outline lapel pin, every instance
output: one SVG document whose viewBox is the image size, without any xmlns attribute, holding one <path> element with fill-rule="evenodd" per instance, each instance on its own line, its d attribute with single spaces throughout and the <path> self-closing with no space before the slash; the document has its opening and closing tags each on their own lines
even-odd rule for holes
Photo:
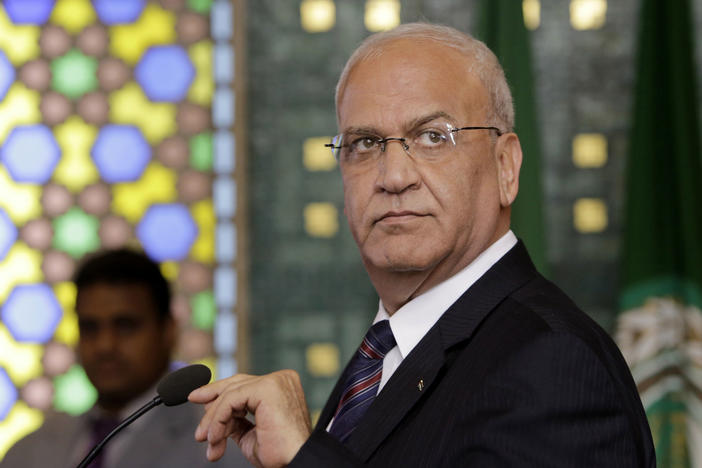
<svg viewBox="0 0 702 468">
<path fill-rule="evenodd" d="M 423 379 L 420 379 L 417 385 L 417 387 L 420 392 L 422 391 L 424 387 L 424 383 Z"/>
</svg>

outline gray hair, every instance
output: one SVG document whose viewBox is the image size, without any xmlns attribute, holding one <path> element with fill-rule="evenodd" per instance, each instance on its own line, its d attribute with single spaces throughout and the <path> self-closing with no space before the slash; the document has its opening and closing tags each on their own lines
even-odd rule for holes
<svg viewBox="0 0 702 468">
<path fill-rule="evenodd" d="M 496 126 L 506 132 L 512 131 L 514 126 L 514 107 L 511 93 L 502 68 L 493 52 L 482 42 L 467 34 L 447 26 L 424 23 L 405 23 L 391 30 L 374 34 L 365 39 L 348 59 L 337 84 L 335 98 L 338 117 L 338 107 L 349 78 L 350 73 L 359 62 L 381 56 L 383 46 L 400 39 L 414 39 L 434 41 L 452 48 L 468 59 L 470 64 L 466 72 L 475 74 L 487 90 L 491 102 L 488 124 Z"/>
</svg>

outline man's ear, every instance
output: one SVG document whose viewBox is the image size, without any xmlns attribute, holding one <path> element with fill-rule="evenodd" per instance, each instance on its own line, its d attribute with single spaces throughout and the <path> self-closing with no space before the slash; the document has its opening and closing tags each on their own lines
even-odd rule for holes
<svg viewBox="0 0 702 468">
<path fill-rule="evenodd" d="M 503 208 L 510 206 L 516 198 L 519 186 L 519 176 L 522 160 L 522 152 L 520 143 L 518 137 L 515 133 L 508 133 L 499 137 L 496 143 L 495 149 L 498 183 L 500 194 L 500 203 Z"/>
</svg>

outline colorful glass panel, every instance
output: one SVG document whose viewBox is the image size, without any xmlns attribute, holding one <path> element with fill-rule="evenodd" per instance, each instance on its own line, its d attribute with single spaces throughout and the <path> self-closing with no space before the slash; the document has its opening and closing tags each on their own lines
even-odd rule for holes
<svg viewBox="0 0 702 468">
<path fill-rule="evenodd" d="M 140 177 L 151 157 L 151 149 L 138 128 L 133 126 L 119 125 L 107 125 L 101 128 L 93 148 L 93 159 L 103 180 L 109 183 L 133 181 Z"/>
<path fill-rule="evenodd" d="M 18 394 L 16 388 L 4 369 L 0 369 L 0 419 L 4 419 L 7 415 L 17 399 Z"/>
<path fill-rule="evenodd" d="M 58 376 L 54 380 L 54 406 L 57 410 L 76 415 L 85 412 L 93 405 L 97 398 L 97 392 L 88 379 L 82 367 L 75 365 L 70 368 L 68 372 Z"/>
<path fill-rule="evenodd" d="M 50 339 L 61 316 L 61 308 L 52 291 L 46 284 L 18 285 L 10 294 L 2 308 L 2 320 L 16 340 L 20 342 L 30 342 L 45 343 Z"/>
<path fill-rule="evenodd" d="M 47 21 L 54 6 L 54 0 L 4 0 L 4 7 L 10 19 L 16 24 L 42 24 Z"/>
<path fill-rule="evenodd" d="M 60 157 L 60 150 L 52 133 L 45 125 L 16 126 L 10 133 L 4 145 L 0 150 L 0 159 L 5 165 L 12 178 L 17 182 L 44 183 L 48 181 Z"/>
<path fill-rule="evenodd" d="M 101 21 L 106 24 L 132 23 L 139 17 L 145 5 L 144 0 L 94 0 L 93 4 Z"/>
<path fill-rule="evenodd" d="M 197 235 L 197 227 L 186 207 L 180 204 L 162 204 L 150 206 L 137 228 L 136 232 L 145 250 L 150 257 L 158 261 L 175 260 L 181 260 L 186 257 Z"/>
<path fill-rule="evenodd" d="M 0 99 L 1 101 L 4 97 L 15 78 L 15 72 L 14 68 L 7 58 L 3 51 L 0 49 Z"/>
<path fill-rule="evenodd" d="M 77 49 L 72 49 L 64 55 L 53 60 L 51 64 L 52 76 L 52 88 L 71 99 L 77 98 L 97 88 L 98 82 L 96 74 L 98 64 L 96 59 L 86 55 Z"/>
<path fill-rule="evenodd" d="M 135 69 L 135 77 L 150 100 L 155 101 L 177 102 L 183 99 L 193 80 L 195 72 L 193 65 L 184 50 L 179 46 L 157 46 L 149 48 Z"/>
<path fill-rule="evenodd" d="M 7 214 L 0 207 L 0 261 L 2 261 L 11 247 L 14 243 L 17 237 L 17 230 Z"/>
<path fill-rule="evenodd" d="M 0 188 L 0 323 L 0 372 L 4 372 L 15 396 L 0 416 L 0 459 L 8 447 L 43 423 L 42 410 L 53 409 L 79 415 L 95 402 L 96 392 L 77 363 L 73 350 L 78 340 L 74 285 L 69 281 L 82 258 L 93 251 L 130 245 L 141 247 L 156 260 L 163 260 L 162 269 L 174 286 L 174 312 L 181 327 L 181 346 L 176 355 L 215 366 L 212 349 L 230 354 L 217 356 L 217 373 L 223 376 L 237 368 L 232 356 L 235 338 L 223 336 L 236 330 L 233 309 L 215 305 L 215 296 L 234 307 L 236 271 L 219 263 L 235 257 L 232 221 L 235 199 L 218 201 L 230 219 L 215 215 L 212 180 L 218 177 L 220 197 L 234 195 L 233 172 L 234 139 L 230 126 L 220 126 L 234 120 L 233 73 L 232 18 L 217 18 L 212 8 L 232 16 L 230 2 L 203 0 L 173 3 L 157 0 L 8 0 L 0 3 Z M 222 319 L 226 328 L 215 347 L 213 332 Z M 212 118 L 215 93 L 227 100 L 217 105 L 218 118 Z M 215 286 L 214 270 L 223 269 Z M 39 315 L 19 310 L 43 310 Z M 228 228 L 218 229 L 222 222 L 230 223 Z M 220 66 L 216 84 L 214 67 Z"/>
</svg>

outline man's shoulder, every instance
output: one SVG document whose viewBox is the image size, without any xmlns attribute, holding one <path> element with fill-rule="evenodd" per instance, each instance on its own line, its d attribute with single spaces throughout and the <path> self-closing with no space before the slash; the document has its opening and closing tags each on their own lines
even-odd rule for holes
<svg viewBox="0 0 702 468">
<path fill-rule="evenodd" d="M 26 436 L 23 440 L 52 440 L 63 439 L 71 436 L 82 429 L 85 423 L 85 416 L 76 416 L 53 410 L 48 410 L 44 415 L 44 420 L 40 428 Z"/>
<path fill-rule="evenodd" d="M 569 378 L 578 380 L 578 375 L 583 376 L 582 384 L 587 387 L 587 361 L 590 371 L 601 372 L 603 379 L 611 383 L 619 394 L 638 400 L 636 388 L 629 369 L 618 347 L 608 332 L 574 303 L 561 289 L 540 275 L 538 275 L 508 296 L 493 312 L 488 318 L 486 341 L 498 341 L 500 347 L 507 348 L 502 355 L 506 362 L 516 363 L 517 368 L 529 360 L 535 360 L 529 366 L 533 369 L 543 367 L 548 372 L 553 371 L 553 363 L 561 359 L 572 364 Z"/>
<path fill-rule="evenodd" d="M 510 308 L 519 310 L 522 319 L 526 316 L 535 321 L 539 322 L 544 331 L 559 334 L 572 335 L 574 339 L 578 339 L 590 345 L 602 346 L 603 344 L 609 347 L 616 346 L 608 333 L 573 301 L 569 296 L 553 283 L 542 276 L 538 275 L 510 295 L 506 301 Z"/>
<path fill-rule="evenodd" d="M 73 446 L 74 439 L 80 431 L 83 424 L 83 417 L 50 410 L 45 415 L 44 421 L 39 429 L 27 435 L 16 443 L 8 452 L 0 464 L 1 467 L 29 466 L 41 466 L 42 460 L 46 462 L 45 466 L 50 466 L 58 460 L 64 460 L 68 455 L 69 448 Z"/>
</svg>

